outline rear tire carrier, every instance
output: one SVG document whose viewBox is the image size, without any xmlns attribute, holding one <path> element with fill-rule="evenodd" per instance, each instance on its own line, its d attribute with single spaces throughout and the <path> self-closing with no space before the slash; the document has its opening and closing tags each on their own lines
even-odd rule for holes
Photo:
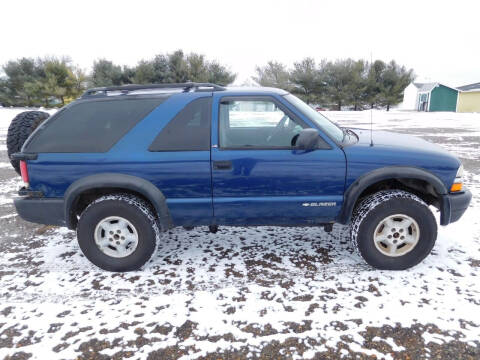
<svg viewBox="0 0 480 360">
<path fill-rule="evenodd" d="M 16 172 L 20 175 L 20 160 L 17 158 L 12 158 L 11 155 L 20 152 L 24 143 L 37 127 L 50 116 L 48 113 L 40 111 L 27 111 L 19 114 L 12 120 L 9 126 L 7 136 L 7 153 L 11 163 Z"/>
</svg>

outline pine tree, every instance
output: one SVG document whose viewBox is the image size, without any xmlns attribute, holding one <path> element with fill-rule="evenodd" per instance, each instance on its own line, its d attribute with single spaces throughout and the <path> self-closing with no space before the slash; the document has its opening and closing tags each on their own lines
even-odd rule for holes
<svg viewBox="0 0 480 360">
<path fill-rule="evenodd" d="M 90 82 L 91 86 L 96 87 L 119 85 L 123 85 L 123 74 L 121 66 L 112 64 L 114 63 L 105 59 L 98 59 L 100 60 L 94 61 L 92 73 L 90 78 Z"/>
<path fill-rule="evenodd" d="M 42 65 L 44 70 L 45 78 L 42 82 L 43 88 L 39 88 L 43 98 L 45 98 L 45 93 L 52 97 L 57 98 L 62 106 L 78 97 L 84 90 L 86 80 L 85 76 L 81 70 L 74 66 L 69 58 L 58 58 L 53 57 L 42 60 Z"/>
<path fill-rule="evenodd" d="M 203 54 L 191 53 L 185 56 L 182 50 L 178 50 L 172 53 L 164 55 L 162 54 L 157 55 L 151 60 L 143 60 L 139 62 L 135 68 L 131 70 L 133 76 L 129 74 L 129 78 L 133 78 L 135 83 L 142 84 L 165 83 L 180 83 L 189 81 L 200 82 L 211 82 L 222 85 L 227 85 L 231 83 L 235 80 L 236 75 L 231 73 L 224 65 L 214 61 L 208 61 Z"/>
<path fill-rule="evenodd" d="M 0 106 L 9 106 L 11 105 L 10 101 L 11 95 L 10 90 L 8 84 L 8 80 L 5 78 L 1 77 L 0 80 Z"/>
<path fill-rule="evenodd" d="M 355 111 L 362 109 L 364 104 L 366 100 L 367 78 L 367 66 L 366 62 L 362 60 L 359 60 L 352 63 L 350 68 L 351 76 L 351 82 L 348 84 L 347 89 L 349 101 L 354 107 Z"/>
<path fill-rule="evenodd" d="M 412 69 L 408 70 L 403 66 L 399 66 L 393 59 L 386 67 L 382 74 L 380 84 L 380 91 L 379 95 L 380 103 L 384 106 L 386 106 L 386 110 L 389 111 L 391 105 L 395 105 L 401 102 L 403 97 L 403 92 L 406 86 L 413 81 L 414 78 Z"/>
<path fill-rule="evenodd" d="M 308 103 L 314 103 L 318 101 L 323 93 L 323 82 L 319 72 L 316 66 L 315 60 L 312 58 L 306 58 L 301 61 L 294 63 L 294 67 L 290 74 L 290 81 L 292 85 L 292 92 L 299 95 L 302 98 Z"/>
<path fill-rule="evenodd" d="M 255 70 L 257 76 L 252 76 L 252 79 L 262 86 L 272 87 L 279 88 L 289 91 L 291 87 L 290 80 L 290 76 L 289 72 L 284 64 L 274 61 L 269 61 L 264 67 L 257 66 Z"/>
<path fill-rule="evenodd" d="M 2 92 L 6 100 L 4 100 L 7 104 L 17 106 L 33 106 L 38 104 L 39 100 L 38 94 L 33 91 L 33 87 L 28 85 L 26 90 L 24 85 L 28 83 L 33 83 L 42 77 L 42 70 L 38 62 L 31 58 L 23 58 L 16 60 L 12 60 L 8 62 L 3 66 L 3 70 L 6 76 L 4 80 L 5 88 Z"/>
<path fill-rule="evenodd" d="M 153 61 L 141 60 L 137 65 L 134 70 L 134 83 L 139 84 L 148 84 L 155 83 L 157 78 Z"/>
<path fill-rule="evenodd" d="M 344 60 L 338 60 L 334 62 L 328 62 L 324 68 L 324 80 L 327 86 L 327 93 L 329 98 L 332 103 L 336 104 L 338 110 L 341 110 L 342 106 L 347 105 L 352 103 L 353 97 L 352 93 L 354 89 L 357 93 L 356 95 L 358 98 L 358 85 L 354 85 L 355 79 L 355 61 L 351 59 L 346 59 Z"/>
<path fill-rule="evenodd" d="M 189 80 L 197 82 L 209 82 L 209 71 L 208 64 L 205 59 L 204 55 L 192 53 L 187 56 L 188 78 Z"/>
<path fill-rule="evenodd" d="M 22 106 L 49 106 L 53 104 L 55 97 L 62 105 L 72 100 L 84 91 L 85 85 L 85 76 L 81 70 L 71 64 L 71 60 L 65 57 L 63 58 L 49 57 L 42 59 L 29 59 L 25 58 L 10 61 L 3 66 L 6 76 L 2 81 L 3 85 L 0 94 L 1 102 L 7 105 Z"/>
<path fill-rule="evenodd" d="M 208 77 L 207 81 L 212 83 L 225 86 L 230 84 L 235 81 L 236 75 L 228 70 L 225 66 L 215 61 L 213 61 L 208 63 Z"/>
<path fill-rule="evenodd" d="M 381 89 L 381 85 L 383 73 L 385 71 L 386 65 L 382 60 L 377 60 L 369 64 L 368 68 L 367 83 L 365 97 L 366 97 L 366 101 L 372 109 L 379 101 L 380 97 L 379 99 Z"/>
<path fill-rule="evenodd" d="M 189 72 L 188 65 L 182 50 L 178 50 L 168 55 L 168 82 L 175 83 L 182 83 L 188 81 Z"/>
</svg>

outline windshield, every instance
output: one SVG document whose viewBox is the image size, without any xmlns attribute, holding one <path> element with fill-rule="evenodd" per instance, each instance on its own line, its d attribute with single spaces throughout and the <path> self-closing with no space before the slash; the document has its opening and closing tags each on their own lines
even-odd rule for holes
<svg viewBox="0 0 480 360">
<path fill-rule="evenodd" d="M 326 132 L 329 136 L 339 143 L 342 142 L 344 136 L 343 131 L 324 116 L 319 113 L 304 102 L 302 100 L 291 94 L 288 94 L 283 97 L 293 105 L 317 125 L 321 129 Z"/>
</svg>

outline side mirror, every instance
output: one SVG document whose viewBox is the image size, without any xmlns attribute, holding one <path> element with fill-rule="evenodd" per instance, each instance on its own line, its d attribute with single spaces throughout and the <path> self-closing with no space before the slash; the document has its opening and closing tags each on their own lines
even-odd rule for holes
<svg viewBox="0 0 480 360">
<path fill-rule="evenodd" d="M 296 147 L 303 150 L 313 150 L 318 148 L 318 145 L 320 137 L 317 130 L 312 128 L 305 128 L 307 129 L 302 129 L 300 133 L 296 142 Z"/>
</svg>

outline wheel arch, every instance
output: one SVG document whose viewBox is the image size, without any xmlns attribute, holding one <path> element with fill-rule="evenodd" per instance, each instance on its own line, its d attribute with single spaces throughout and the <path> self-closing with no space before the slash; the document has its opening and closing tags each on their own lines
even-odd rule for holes
<svg viewBox="0 0 480 360">
<path fill-rule="evenodd" d="M 156 211 L 162 231 L 173 227 L 173 223 L 168 208 L 164 194 L 151 182 L 145 179 L 131 175 L 114 173 L 102 173 L 85 177 L 78 180 L 71 184 L 67 189 L 64 196 L 64 209 L 65 221 L 68 228 L 75 229 L 77 224 L 77 216 L 80 203 L 82 196 L 89 195 L 93 197 L 115 192 L 126 192 L 138 195 L 148 201 Z"/>
<path fill-rule="evenodd" d="M 362 175 L 351 184 L 345 192 L 343 205 L 337 220 L 340 224 L 346 224 L 350 223 L 351 218 L 354 208 L 358 201 L 366 191 L 373 186 L 391 181 L 398 181 L 407 180 L 423 182 L 430 185 L 438 197 L 438 204 L 434 204 L 441 210 L 441 225 L 448 224 L 450 215 L 450 204 L 446 195 L 448 191 L 444 183 L 435 175 L 430 172 L 420 168 L 405 166 L 388 166 L 390 167 L 379 168 Z"/>
</svg>

